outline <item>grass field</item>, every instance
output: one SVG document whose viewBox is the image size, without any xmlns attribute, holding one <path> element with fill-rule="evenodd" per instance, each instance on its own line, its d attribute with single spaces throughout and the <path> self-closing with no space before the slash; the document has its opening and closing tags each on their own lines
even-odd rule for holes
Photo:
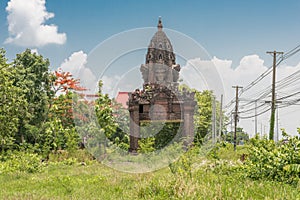
<svg viewBox="0 0 300 200">
<path fill-rule="evenodd" d="M 167 167 L 151 173 L 135 174 L 126 173 L 117 171 L 95 161 L 91 161 L 86 165 L 76 162 L 69 164 L 62 162 L 50 162 L 45 166 L 41 172 L 32 173 L 20 172 L 0 174 L 0 183 L 1 181 L 0 196 L 1 199 L 104 199 L 102 200 L 111 199 L 293 199 L 291 200 L 300 199 L 300 187 L 276 182 L 262 181 L 256 181 L 245 178 L 238 172 L 230 172 L 225 170 L 222 165 L 201 156 L 193 155 L 190 173 L 180 170 L 185 168 L 184 164 L 180 163 L 175 164 L 176 169 L 170 170 L 172 168 Z M 223 157 L 222 162 L 234 162 L 238 155 L 234 152 L 227 152 L 225 156 L 223 151 L 222 153 Z"/>
</svg>

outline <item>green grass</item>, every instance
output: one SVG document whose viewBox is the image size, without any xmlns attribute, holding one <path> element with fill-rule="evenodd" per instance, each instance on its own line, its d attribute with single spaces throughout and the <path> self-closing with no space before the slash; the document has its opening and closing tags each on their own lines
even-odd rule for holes
<svg viewBox="0 0 300 200">
<path fill-rule="evenodd" d="M 190 174 L 181 173 L 180 168 L 182 163 L 178 163 L 178 169 L 172 172 L 168 167 L 151 173 L 137 174 L 124 173 L 112 169 L 95 161 L 91 161 L 88 165 L 82 165 L 79 163 L 69 165 L 63 162 L 56 163 L 51 163 L 40 172 L 34 173 L 29 173 L 21 172 L 0 174 L 0 199 L 104 199 L 102 200 L 112 199 L 215 199 L 300 199 L 300 186 L 293 186 L 276 182 L 262 181 L 255 181 L 247 178 L 243 178 L 242 172 L 228 172 L 221 164 L 219 168 L 215 161 L 198 155 L 194 152 L 191 157 L 193 161 L 193 167 Z M 221 152 L 220 157 L 228 158 L 237 158 L 240 152 L 233 152 L 229 149 L 220 149 Z M 242 147 L 239 151 L 244 151 Z M 206 164 L 198 164 L 202 162 Z"/>
</svg>

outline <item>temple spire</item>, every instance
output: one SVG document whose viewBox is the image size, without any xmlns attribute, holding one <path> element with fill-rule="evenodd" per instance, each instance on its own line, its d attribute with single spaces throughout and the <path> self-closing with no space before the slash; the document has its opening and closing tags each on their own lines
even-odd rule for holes
<svg viewBox="0 0 300 200">
<path fill-rule="evenodd" d="M 158 24 L 157 26 L 158 30 L 162 30 L 163 26 L 162 24 L 161 17 L 159 17 Z"/>
</svg>

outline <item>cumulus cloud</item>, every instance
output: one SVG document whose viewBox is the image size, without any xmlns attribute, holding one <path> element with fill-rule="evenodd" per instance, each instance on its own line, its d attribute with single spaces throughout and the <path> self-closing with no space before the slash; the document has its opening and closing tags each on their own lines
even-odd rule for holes
<svg viewBox="0 0 300 200">
<path fill-rule="evenodd" d="M 64 60 L 65 61 L 61 64 L 61 68 L 65 71 L 71 72 L 71 73 L 75 75 L 75 74 L 79 74 L 79 70 L 82 68 L 84 68 L 86 63 L 87 63 L 87 54 L 82 51 L 80 51 L 72 53 L 70 57 Z"/>
<path fill-rule="evenodd" d="M 201 60 L 200 58 L 196 58 L 187 61 L 186 65 L 182 67 L 182 69 L 180 73 L 180 78 L 183 82 L 183 83 L 187 85 L 191 88 L 194 88 L 201 91 L 202 90 L 213 90 L 218 97 L 219 95 L 224 94 L 224 89 L 221 77 L 215 66 L 214 62 L 210 60 Z"/>
<path fill-rule="evenodd" d="M 78 51 L 73 53 L 72 54 L 69 58 L 65 59 L 63 63 L 61 65 L 62 70 L 67 72 L 71 72 L 72 74 L 75 78 L 79 78 L 80 80 L 81 85 L 85 87 L 91 91 L 94 92 L 97 87 L 97 80 L 95 76 L 92 71 L 88 68 L 86 67 L 87 59 L 87 54 L 82 51 Z"/>
<path fill-rule="evenodd" d="M 45 24 L 46 21 L 54 17 L 54 13 L 48 12 L 45 5 L 46 1 L 44 0 L 10 0 L 7 5 L 6 10 L 8 14 L 7 18 L 8 24 L 9 37 L 5 41 L 5 43 L 10 43 L 15 44 L 20 46 L 33 47 L 40 47 L 49 44 L 64 44 L 67 38 L 65 33 L 58 33 L 58 27 L 53 24 L 49 25 Z"/>
</svg>

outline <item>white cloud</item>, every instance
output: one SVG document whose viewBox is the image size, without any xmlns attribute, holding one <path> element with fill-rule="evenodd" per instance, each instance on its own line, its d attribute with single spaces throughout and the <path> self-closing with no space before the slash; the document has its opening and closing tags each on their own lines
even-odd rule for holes
<svg viewBox="0 0 300 200">
<path fill-rule="evenodd" d="M 15 44 L 20 46 L 39 47 L 49 44 L 64 44 L 66 41 L 66 33 L 58 33 L 58 28 L 55 24 L 47 25 L 45 23 L 46 21 L 54 17 L 54 13 L 47 12 L 45 4 L 47 2 L 44 0 L 10 0 L 5 10 L 9 13 L 7 17 L 8 25 L 9 36 L 4 43 L 10 43 Z"/>
<path fill-rule="evenodd" d="M 83 51 L 73 52 L 72 54 L 69 58 L 65 59 L 63 63 L 61 64 L 61 68 L 65 71 L 71 72 L 71 73 L 75 75 L 75 74 L 79 74 L 79 70 L 82 68 L 84 68 L 86 63 L 87 63 L 87 53 L 86 55 Z"/>
<path fill-rule="evenodd" d="M 79 78 L 80 80 L 81 85 L 85 87 L 91 91 L 92 93 L 96 90 L 97 86 L 97 80 L 95 76 L 92 71 L 88 68 L 86 67 L 87 61 L 87 54 L 82 51 L 77 51 L 79 52 L 74 52 L 69 58 L 65 59 L 63 63 L 61 65 L 62 70 L 66 72 L 70 72 L 75 78 Z"/>
<path fill-rule="evenodd" d="M 217 96 L 224 94 L 224 90 L 223 83 L 218 71 L 217 70 L 214 63 L 210 60 L 201 60 L 200 58 L 196 58 L 194 59 L 188 60 L 185 66 L 183 66 L 180 72 L 180 79 L 182 79 L 184 84 L 188 85 L 190 88 L 194 88 L 198 90 L 213 90 Z"/>
</svg>

